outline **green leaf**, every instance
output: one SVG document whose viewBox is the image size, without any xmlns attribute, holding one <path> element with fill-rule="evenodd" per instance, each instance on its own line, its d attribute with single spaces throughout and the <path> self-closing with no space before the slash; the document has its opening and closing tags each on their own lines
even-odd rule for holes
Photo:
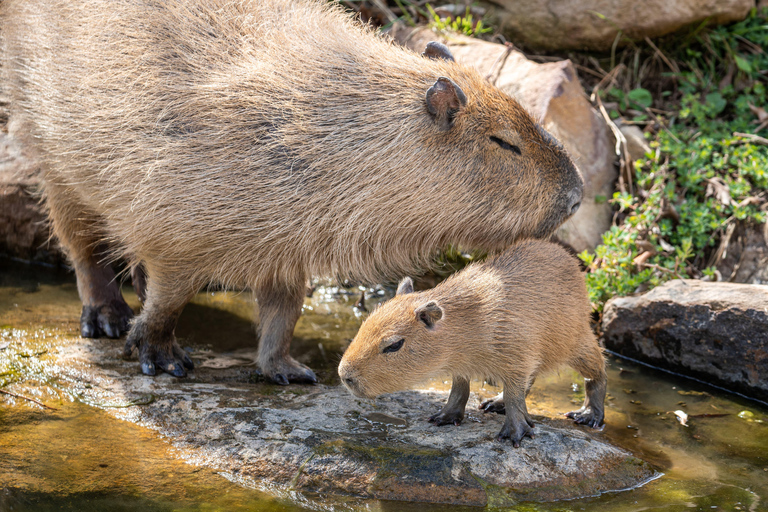
<svg viewBox="0 0 768 512">
<path fill-rule="evenodd" d="M 726 108 L 727 103 L 720 93 L 714 92 L 706 95 L 705 99 L 705 103 L 709 108 L 711 116 L 713 117 L 722 112 Z"/>
<path fill-rule="evenodd" d="M 630 91 L 627 96 L 629 100 L 639 105 L 643 108 L 647 108 L 651 106 L 653 101 L 652 93 L 646 89 L 642 88 L 638 88 Z"/>
<path fill-rule="evenodd" d="M 752 67 L 750 62 L 742 57 L 735 55 L 734 57 L 737 67 L 742 71 L 746 73 L 752 73 Z"/>
</svg>

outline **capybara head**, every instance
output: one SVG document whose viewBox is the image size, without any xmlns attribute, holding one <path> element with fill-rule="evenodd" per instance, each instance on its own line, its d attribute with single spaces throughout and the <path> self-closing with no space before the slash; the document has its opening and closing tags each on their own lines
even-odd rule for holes
<svg viewBox="0 0 768 512">
<path fill-rule="evenodd" d="M 442 323 L 443 309 L 437 301 L 426 297 L 424 293 L 413 293 L 413 284 L 409 277 L 399 284 L 396 296 L 376 309 L 363 323 L 358 333 L 344 354 L 338 370 L 341 381 L 355 396 L 369 398 L 408 388 L 439 374 L 444 367 L 445 351 L 441 350 L 441 338 L 446 332 Z"/>
<path fill-rule="evenodd" d="M 435 179 L 431 186 L 443 189 L 443 197 L 455 204 L 438 204 L 434 207 L 455 215 L 453 208 L 464 208 L 465 216 L 460 223 L 464 242 L 468 246 L 493 250 L 505 247 L 515 240 L 524 237 L 545 238 L 579 209 L 583 194 L 583 181 L 580 173 L 561 144 L 538 124 L 516 100 L 501 91 L 476 72 L 454 62 L 448 48 L 431 42 L 423 55 L 435 61 L 436 71 L 443 74 L 427 89 L 424 100 L 433 125 L 424 132 L 428 134 L 425 142 L 431 156 L 444 169 L 438 170 L 425 166 L 424 179 Z M 434 200 L 428 193 L 423 195 L 425 200 Z M 476 223 L 476 229 L 469 227 Z"/>
</svg>

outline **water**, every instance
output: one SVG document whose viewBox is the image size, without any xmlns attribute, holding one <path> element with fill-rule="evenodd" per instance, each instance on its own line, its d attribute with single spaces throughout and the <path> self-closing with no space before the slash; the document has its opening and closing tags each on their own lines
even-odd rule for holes
<svg viewBox="0 0 768 512">
<path fill-rule="evenodd" d="M 15 353 L 7 348 L 17 337 L 55 339 L 57 334 L 76 335 L 80 308 L 73 276 L 66 272 L 0 259 L 0 390 L 8 390 L 9 383 L 23 383 L 24 395 L 57 408 L 53 411 L 21 399 L 0 394 L 0 511 L 78 510 L 173 511 L 255 510 L 262 511 L 336 510 L 407 511 L 469 510 L 462 508 L 261 491 L 245 488 L 210 470 L 184 463 L 173 447 L 149 429 L 113 418 L 103 410 L 78 402 L 56 388 L 55 383 L 41 381 L 34 365 L 45 354 L 45 342 L 37 353 Z M 519 511 L 684 511 L 699 510 L 768 511 L 768 407 L 688 380 L 629 363 L 611 356 L 608 360 L 609 384 L 605 429 L 600 435 L 651 463 L 664 476 L 640 488 L 589 498 L 545 504 L 525 504 L 514 508 Z M 364 317 L 353 308 L 361 291 L 321 286 L 306 303 L 293 344 L 293 356 L 314 368 L 323 382 L 336 383 L 335 365 Z M 256 343 L 250 320 L 253 309 L 249 294 L 209 292 L 198 295 L 182 315 L 177 333 L 183 345 L 227 355 L 216 364 L 248 364 Z M 558 374 L 537 380 L 528 401 L 531 414 L 554 417 L 584 400 L 580 378 L 566 369 Z M 483 398 L 493 396 L 499 389 L 476 381 L 472 390 Z M 136 309 L 139 304 L 130 287 L 123 287 L 127 301 Z M 380 298 L 369 291 L 367 304 L 371 309 Z M 428 386 L 447 390 L 449 383 L 435 380 Z M 687 414 L 687 426 L 681 424 L 677 410 Z M 371 422 L 387 422 L 389 418 L 370 418 Z M 242 366 L 244 372 L 254 371 L 253 366 Z"/>
</svg>

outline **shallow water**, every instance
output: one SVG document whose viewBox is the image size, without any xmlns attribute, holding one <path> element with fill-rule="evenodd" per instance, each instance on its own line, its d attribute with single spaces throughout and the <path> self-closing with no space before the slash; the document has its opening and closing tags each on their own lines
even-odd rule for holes
<svg viewBox="0 0 768 512">
<path fill-rule="evenodd" d="M 0 511 L 75 510 L 242 510 L 293 511 L 313 509 L 348 510 L 458 511 L 462 508 L 264 492 L 242 487 L 216 472 L 185 463 L 172 446 L 149 429 L 116 419 L 100 409 L 84 404 L 41 379 L 35 364 L 45 356 L 46 343 L 55 343 L 56 336 L 77 334 L 80 305 L 72 274 L 0 259 L 0 390 L 13 391 L 57 409 L 47 409 L 23 399 L 0 394 Z M 515 510 L 556 511 L 578 510 L 625 511 L 739 510 L 768 511 L 768 407 L 697 383 L 609 356 L 609 394 L 606 410 L 606 427 L 600 435 L 651 463 L 663 476 L 641 488 L 559 503 L 519 505 Z M 183 313 L 177 332 L 182 346 L 191 346 L 198 357 L 210 365 L 239 366 L 246 373 L 256 371 L 251 361 L 255 345 L 250 294 L 209 292 L 198 295 Z M 335 365 L 364 317 L 352 307 L 359 298 L 360 290 L 320 286 L 306 303 L 293 343 L 293 356 L 316 369 L 322 382 L 336 383 Z M 579 376 L 568 370 L 538 380 L 528 400 L 531 414 L 552 417 L 574 408 L 584 398 Z M 9 349 L 14 342 L 39 338 L 37 353 L 21 353 Z M 473 392 L 489 398 L 499 390 L 479 382 L 473 384 Z M 369 309 L 382 299 L 383 290 L 369 290 L 366 296 Z M 128 303 L 138 309 L 138 302 L 130 287 L 123 287 Z M 682 425 L 674 411 L 687 413 L 687 426 Z M 448 382 L 434 381 L 429 386 L 448 389 Z M 482 412 L 470 412 L 467 422 Z"/>
</svg>

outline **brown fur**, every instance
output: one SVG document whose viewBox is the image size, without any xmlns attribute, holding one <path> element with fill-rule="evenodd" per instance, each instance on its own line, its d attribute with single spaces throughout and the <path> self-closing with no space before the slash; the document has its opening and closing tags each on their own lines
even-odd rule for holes
<svg viewBox="0 0 768 512">
<path fill-rule="evenodd" d="M 473 378 L 489 379 L 503 384 L 507 421 L 499 437 L 511 437 L 516 445 L 523 436 L 532 434 L 532 423 L 525 407 L 525 396 L 538 375 L 555 370 L 564 365 L 572 366 L 587 379 L 587 400 L 583 409 L 570 414 L 576 421 L 597 427 L 602 423 L 606 376 L 602 352 L 589 324 L 591 310 L 584 278 L 575 259 L 559 245 L 550 242 L 529 240 L 518 243 L 485 263 L 473 264 L 431 290 L 414 293 L 409 280 L 403 281 L 396 296 L 370 315 L 345 353 L 338 370 L 343 383 L 356 395 L 370 397 L 403 389 L 446 373 L 453 375 L 454 383 L 448 405 L 431 419 L 439 424 L 460 423 L 469 393 L 469 380 Z M 404 339 L 398 351 L 385 348 Z"/>
<path fill-rule="evenodd" d="M 425 268 L 436 250 L 449 244 L 497 251 L 523 236 L 546 237 L 574 211 L 581 196 L 582 179 L 564 149 L 515 102 L 469 68 L 453 62 L 428 59 L 384 41 L 331 3 L 301 0 L 3 0 L 1 8 L 3 64 L 17 117 L 23 117 L 44 169 L 46 198 L 54 231 L 76 268 L 79 283 L 98 282 L 99 287 L 80 286 L 84 306 L 101 307 L 120 294 L 105 259 L 94 256 L 94 247 L 110 247 L 110 258 L 126 258 L 147 277 L 146 302 L 128 337 L 127 352 L 138 346 L 143 370 L 153 375 L 156 366 L 179 376 L 192 364 L 178 349 L 169 325 L 193 294 L 208 283 L 254 290 L 260 305 L 260 366 L 274 381 L 315 380 L 311 371 L 287 356 L 307 277 L 327 274 L 374 282 Z M 492 135 L 521 148 L 519 156 L 489 140 Z M 122 331 L 107 321 L 89 326 L 93 332 Z M 465 95 L 465 102 L 450 100 L 456 84 Z M 430 107 L 424 97 L 430 88 L 437 92 Z"/>
</svg>

